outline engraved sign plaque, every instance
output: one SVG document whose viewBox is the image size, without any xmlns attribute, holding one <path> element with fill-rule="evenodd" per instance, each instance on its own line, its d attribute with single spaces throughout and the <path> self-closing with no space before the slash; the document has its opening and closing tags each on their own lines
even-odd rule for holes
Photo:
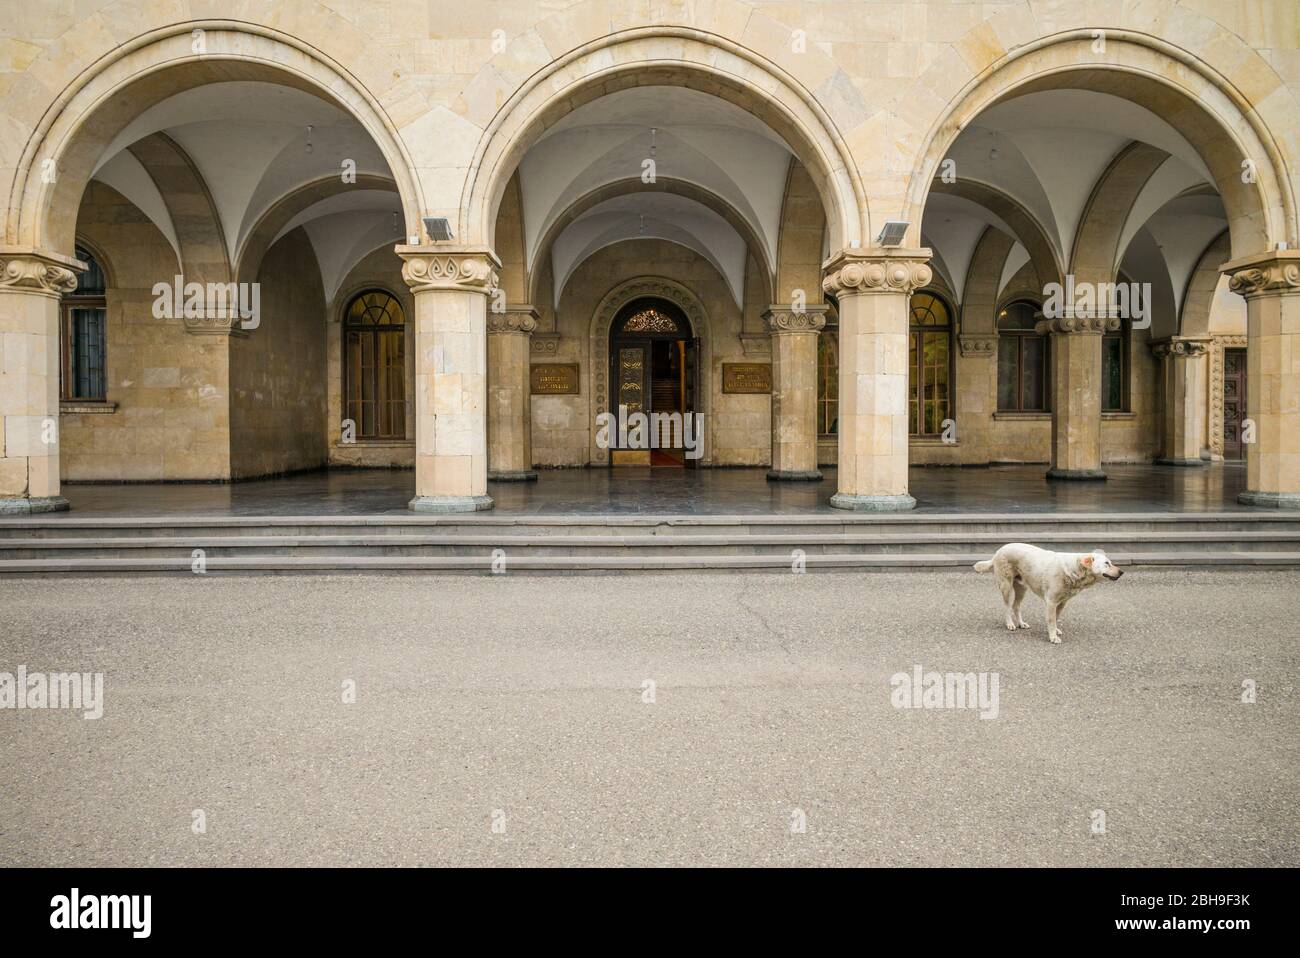
<svg viewBox="0 0 1300 958">
<path fill-rule="evenodd" d="M 579 364 L 533 364 L 530 368 L 530 394 L 535 395 L 579 395 Z"/>
<path fill-rule="evenodd" d="M 723 393 L 732 394 L 763 394 L 770 393 L 772 388 L 771 364 L 743 363 L 722 363 L 723 379 Z"/>
</svg>

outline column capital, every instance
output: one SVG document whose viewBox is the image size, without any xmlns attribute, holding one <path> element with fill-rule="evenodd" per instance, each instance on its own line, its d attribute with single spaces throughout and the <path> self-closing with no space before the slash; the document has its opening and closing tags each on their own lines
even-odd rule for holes
<svg viewBox="0 0 1300 958">
<path fill-rule="evenodd" d="M 1276 250 L 1237 259 L 1221 265 L 1220 271 L 1229 277 L 1229 290 L 1247 298 L 1262 295 L 1300 294 L 1300 250 Z"/>
<path fill-rule="evenodd" d="M 1197 357 L 1207 354 L 1211 341 L 1207 338 L 1185 338 L 1175 336 L 1153 342 L 1150 345 L 1153 353 L 1158 359 L 1166 356 L 1185 357 Z"/>
<path fill-rule="evenodd" d="M 494 252 L 487 247 L 461 247 L 436 245 L 397 245 L 396 252 L 404 261 L 402 276 L 409 287 L 416 292 L 438 289 L 455 290 L 488 294 L 498 286 L 497 270 L 502 265 Z"/>
<path fill-rule="evenodd" d="M 529 335 L 536 329 L 539 312 L 531 303 L 507 307 L 499 312 L 489 310 L 487 317 L 487 333 L 507 334 L 511 333 Z"/>
<path fill-rule="evenodd" d="M 929 284 L 933 274 L 927 263 L 933 253 L 927 248 L 878 247 L 864 250 L 850 249 L 842 250 L 823 263 L 823 290 L 839 297 L 869 293 L 898 293 L 909 294 Z"/>
<path fill-rule="evenodd" d="M 990 358 L 997 354 L 998 344 L 998 333 L 962 333 L 957 336 L 960 353 L 963 357 Z"/>
<path fill-rule="evenodd" d="M 1079 314 L 1070 313 L 1062 316 L 1041 319 L 1035 323 L 1035 331 L 1041 335 L 1052 334 L 1098 334 L 1120 330 L 1122 322 L 1119 317 L 1105 315 L 1101 313 Z"/>
<path fill-rule="evenodd" d="M 812 304 L 797 308 L 792 305 L 773 304 L 762 315 L 773 335 L 791 333 L 815 333 L 824 328 L 826 323 L 825 316 L 830 307 L 825 304 Z"/>
<path fill-rule="evenodd" d="M 77 286 L 76 273 L 87 268 L 87 264 L 73 258 L 32 247 L 0 245 L 0 291 L 28 292 L 55 297 L 71 293 Z"/>
</svg>

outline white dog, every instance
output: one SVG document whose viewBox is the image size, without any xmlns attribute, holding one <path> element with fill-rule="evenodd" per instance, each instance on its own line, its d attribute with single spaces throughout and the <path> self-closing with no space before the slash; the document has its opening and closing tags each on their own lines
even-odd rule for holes
<svg viewBox="0 0 1300 958">
<path fill-rule="evenodd" d="M 974 569 L 979 572 L 995 571 L 1000 591 L 1007 608 L 1006 627 L 1009 631 L 1028 628 L 1019 611 L 1027 588 L 1045 601 L 1049 642 L 1060 643 L 1062 635 L 1057 622 L 1067 602 L 1077 594 L 1097 583 L 1100 577 L 1115 581 L 1124 573 L 1101 551 L 1084 554 L 1056 553 L 1023 543 L 1013 543 L 1001 547 L 991 559 L 974 563 Z"/>
</svg>

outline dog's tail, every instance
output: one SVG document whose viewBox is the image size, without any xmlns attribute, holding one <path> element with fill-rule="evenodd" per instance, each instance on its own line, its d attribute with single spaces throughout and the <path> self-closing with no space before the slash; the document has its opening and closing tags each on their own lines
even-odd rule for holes
<svg viewBox="0 0 1300 958">
<path fill-rule="evenodd" d="M 993 568 L 993 561 L 991 560 L 984 560 L 977 562 L 973 565 L 974 570 L 981 573 L 991 571 Z"/>
</svg>

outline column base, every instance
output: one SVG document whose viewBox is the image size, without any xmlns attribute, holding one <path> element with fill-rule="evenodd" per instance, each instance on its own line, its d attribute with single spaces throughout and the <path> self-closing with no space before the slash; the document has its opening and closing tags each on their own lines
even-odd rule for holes
<svg viewBox="0 0 1300 958">
<path fill-rule="evenodd" d="M 430 514 L 444 514 L 465 513 L 490 510 L 495 505 L 490 496 L 417 496 L 408 503 L 408 509 L 414 512 Z"/>
<path fill-rule="evenodd" d="M 817 470 L 782 470 L 770 469 L 766 474 L 767 479 L 773 481 L 819 481 L 824 478 L 821 472 Z"/>
<path fill-rule="evenodd" d="M 48 497 L 0 498 L 0 515 L 27 515 L 70 510 L 70 505 L 67 499 L 61 496 Z"/>
<path fill-rule="evenodd" d="M 1300 493 L 1284 493 L 1245 491 L 1239 494 L 1237 501 L 1244 505 L 1287 510 L 1300 510 Z"/>
<path fill-rule="evenodd" d="M 533 470 L 514 470 L 510 471 L 503 471 L 497 472 L 489 471 L 488 476 L 488 481 L 505 482 L 523 482 L 536 481 L 538 478 L 538 473 Z"/>
<path fill-rule="evenodd" d="M 908 494 L 896 495 L 858 495 L 838 493 L 831 497 L 830 505 L 835 508 L 854 511 L 875 512 L 886 512 L 905 511 L 915 508 L 916 500 Z"/>
<path fill-rule="evenodd" d="M 1200 458 L 1177 459 L 1169 458 L 1158 458 L 1154 460 L 1155 464 L 1184 467 L 1194 467 L 1208 465 L 1208 461 Z"/>
<path fill-rule="evenodd" d="M 1106 473 L 1099 469 L 1088 469 L 1078 470 L 1051 468 L 1046 474 L 1046 478 L 1050 480 L 1092 481 L 1108 479 Z"/>
</svg>

